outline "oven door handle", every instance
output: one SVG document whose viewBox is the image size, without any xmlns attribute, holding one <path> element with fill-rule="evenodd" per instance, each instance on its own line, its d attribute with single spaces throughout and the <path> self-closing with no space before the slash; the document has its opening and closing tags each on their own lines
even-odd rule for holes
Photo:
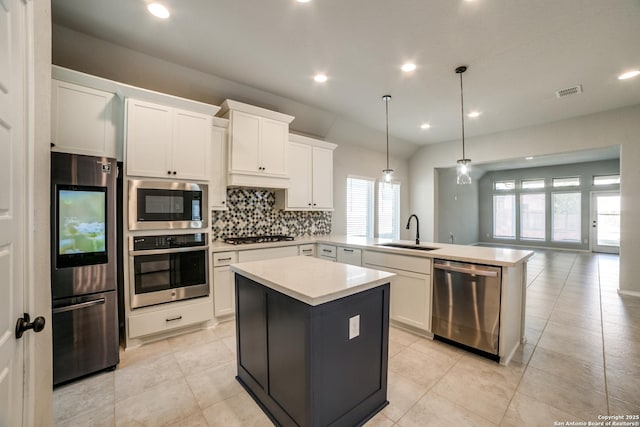
<svg viewBox="0 0 640 427">
<path fill-rule="evenodd" d="M 105 298 L 101 298 L 99 299 L 90 301 L 71 305 L 55 308 L 52 309 L 52 314 L 57 314 L 65 312 L 77 310 L 85 308 L 96 305 L 105 304 Z"/>
<path fill-rule="evenodd" d="M 131 251 L 129 252 L 131 256 L 146 255 L 156 255 L 174 253 L 179 253 L 200 251 L 205 250 L 203 251 L 208 251 L 209 247 L 207 246 L 199 246 L 194 247 L 190 247 L 162 249 L 160 249 Z"/>
<path fill-rule="evenodd" d="M 434 268 L 441 269 L 441 270 L 450 271 L 468 274 L 479 276 L 493 277 L 497 277 L 498 273 L 495 271 L 476 269 L 467 268 L 448 265 L 443 265 L 434 263 Z"/>
</svg>

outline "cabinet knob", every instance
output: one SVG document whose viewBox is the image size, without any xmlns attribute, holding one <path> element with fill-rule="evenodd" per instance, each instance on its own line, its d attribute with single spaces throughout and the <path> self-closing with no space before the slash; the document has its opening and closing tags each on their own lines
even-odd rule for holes
<svg viewBox="0 0 640 427">
<path fill-rule="evenodd" d="M 226 201 L 222 201 L 223 206 L 225 203 L 226 205 Z"/>
<path fill-rule="evenodd" d="M 308 206 L 311 206 L 313 204 L 309 203 L 308 202 Z"/>
<path fill-rule="evenodd" d="M 174 171 L 172 173 L 173 175 L 177 175 L 175 174 L 178 172 Z"/>
<path fill-rule="evenodd" d="M 318 204 L 314 203 L 313 202 L 313 206 L 316 206 Z"/>
<path fill-rule="evenodd" d="M 167 174 L 170 175 L 171 175 L 171 171 L 167 171 Z"/>
</svg>

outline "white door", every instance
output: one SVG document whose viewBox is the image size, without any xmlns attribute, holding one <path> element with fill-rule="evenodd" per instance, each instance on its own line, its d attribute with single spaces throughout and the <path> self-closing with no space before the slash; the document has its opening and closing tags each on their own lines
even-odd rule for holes
<svg viewBox="0 0 640 427">
<path fill-rule="evenodd" d="M 212 125 L 210 116 L 205 115 L 183 110 L 176 109 L 174 116 L 174 133 L 171 158 L 172 164 L 172 169 L 175 173 L 176 178 L 208 181 L 210 177 L 210 161 Z"/>
<path fill-rule="evenodd" d="M 24 218 L 25 189 L 25 154 L 26 150 L 25 115 L 24 111 L 26 95 L 23 86 L 26 72 L 24 35 L 24 3 L 19 0 L 0 0 L 0 278 L 0 426 L 21 426 L 23 422 L 23 372 L 24 362 L 23 355 L 24 339 L 17 340 L 14 333 L 17 318 L 22 316 L 24 285 L 24 243 L 26 234 Z"/>
<path fill-rule="evenodd" d="M 620 195 L 618 191 L 601 192 L 591 192 L 591 231 L 590 235 L 591 249 L 594 252 L 619 253 L 620 239 Z"/>
<path fill-rule="evenodd" d="M 262 167 L 261 173 L 277 176 L 288 176 L 287 165 L 288 124 L 274 120 L 261 117 L 260 122 L 259 166 Z"/>
<path fill-rule="evenodd" d="M 289 170 L 290 174 L 290 186 L 287 193 L 287 208 L 301 208 L 310 209 L 312 206 L 312 184 L 311 180 L 312 158 L 312 147 L 306 144 L 302 144 L 295 142 L 289 142 L 289 153 L 290 166 Z"/>
<path fill-rule="evenodd" d="M 126 136 L 126 149 L 127 155 L 126 162 L 127 174 L 131 176 L 154 177 L 172 177 L 174 173 L 169 159 L 173 135 L 173 109 L 161 105 L 129 98 L 126 102 L 127 125 Z"/>
</svg>

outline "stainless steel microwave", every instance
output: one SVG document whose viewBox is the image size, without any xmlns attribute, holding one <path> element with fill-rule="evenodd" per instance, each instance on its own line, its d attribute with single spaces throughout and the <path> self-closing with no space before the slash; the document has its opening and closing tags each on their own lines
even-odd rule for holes
<svg viewBox="0 0 640 427">
<path fill-rule="evenodd" d="M 207 227 L 208 205 L 208 188 L 206 184 L 182 182 L 130 180 L 128 198 L 128 221 L 130 230 L 147 230 L 196 229 Z"/>
</svg>

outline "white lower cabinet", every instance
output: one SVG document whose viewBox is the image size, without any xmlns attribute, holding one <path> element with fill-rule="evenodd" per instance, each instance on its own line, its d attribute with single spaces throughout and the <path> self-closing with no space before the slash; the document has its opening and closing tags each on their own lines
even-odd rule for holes
<svg viewBox="0 0 640 427">
<path fill-rule="evenodd" d="M 359 266 L 363 265 L 362 264 L 362 251 L 359 249 L 344 247 L 337 247 L 337 262 L 347 264 Z"/>
<path fill-rule="evenodd" d="M 235 290 L 234 277 L 233 273 L 230 269 L 229 265 L 237 261 L 238 257 L 238 252 L 221 252 L 217 253 L 213 253 L 213 275 L 212 279 L 214 296 L 214 317 L 220 317 L 235 314 Z"/>
<path fill-rule="evenodd" d="M 211 320 L 211 300 L 207 298 L 200 302 L 185 304 L 179 304 L 173 303 L 164 308 L 141 314 L 133 314 L 128 316 L 129 338 L 135 338 L 167 331 Z"/>
<path fill-rule="evenodd" d="M 363 266 L 374 269 L 395 273 L 397 276 L 392 279 L 390 301 L 390 319 L 421 331 L 430 332 L 431 328 L 431 301 L 432 297 L 431 266 L 431 260 L 427 258 L 400 255 L 369 251 L 363 251 Z"/>
<path fill-rule="evenodd" d="M 238 258 L 239 262 L 245 262 L 263 260 L 286 257 L 293 256 L 297 256 L 299 252 L 297 244 L 296 246 L 274 247 L 270 248 L 241 251 L 240 250 Z"/>
<path fill-rule="evenodd" d="M 304 256 L 315 256 L 316 252 L 315 248 L 315 244 L 305 244 L 299 246 L 299 255 Z"/>
<path fill-rule="evenodd" d="M 337 247 L 333 245 L 321 244 L 317 244 L 317 257 L 323 259 L 334 262 L 336 262 L 337 254 Z"/>
</svg>

